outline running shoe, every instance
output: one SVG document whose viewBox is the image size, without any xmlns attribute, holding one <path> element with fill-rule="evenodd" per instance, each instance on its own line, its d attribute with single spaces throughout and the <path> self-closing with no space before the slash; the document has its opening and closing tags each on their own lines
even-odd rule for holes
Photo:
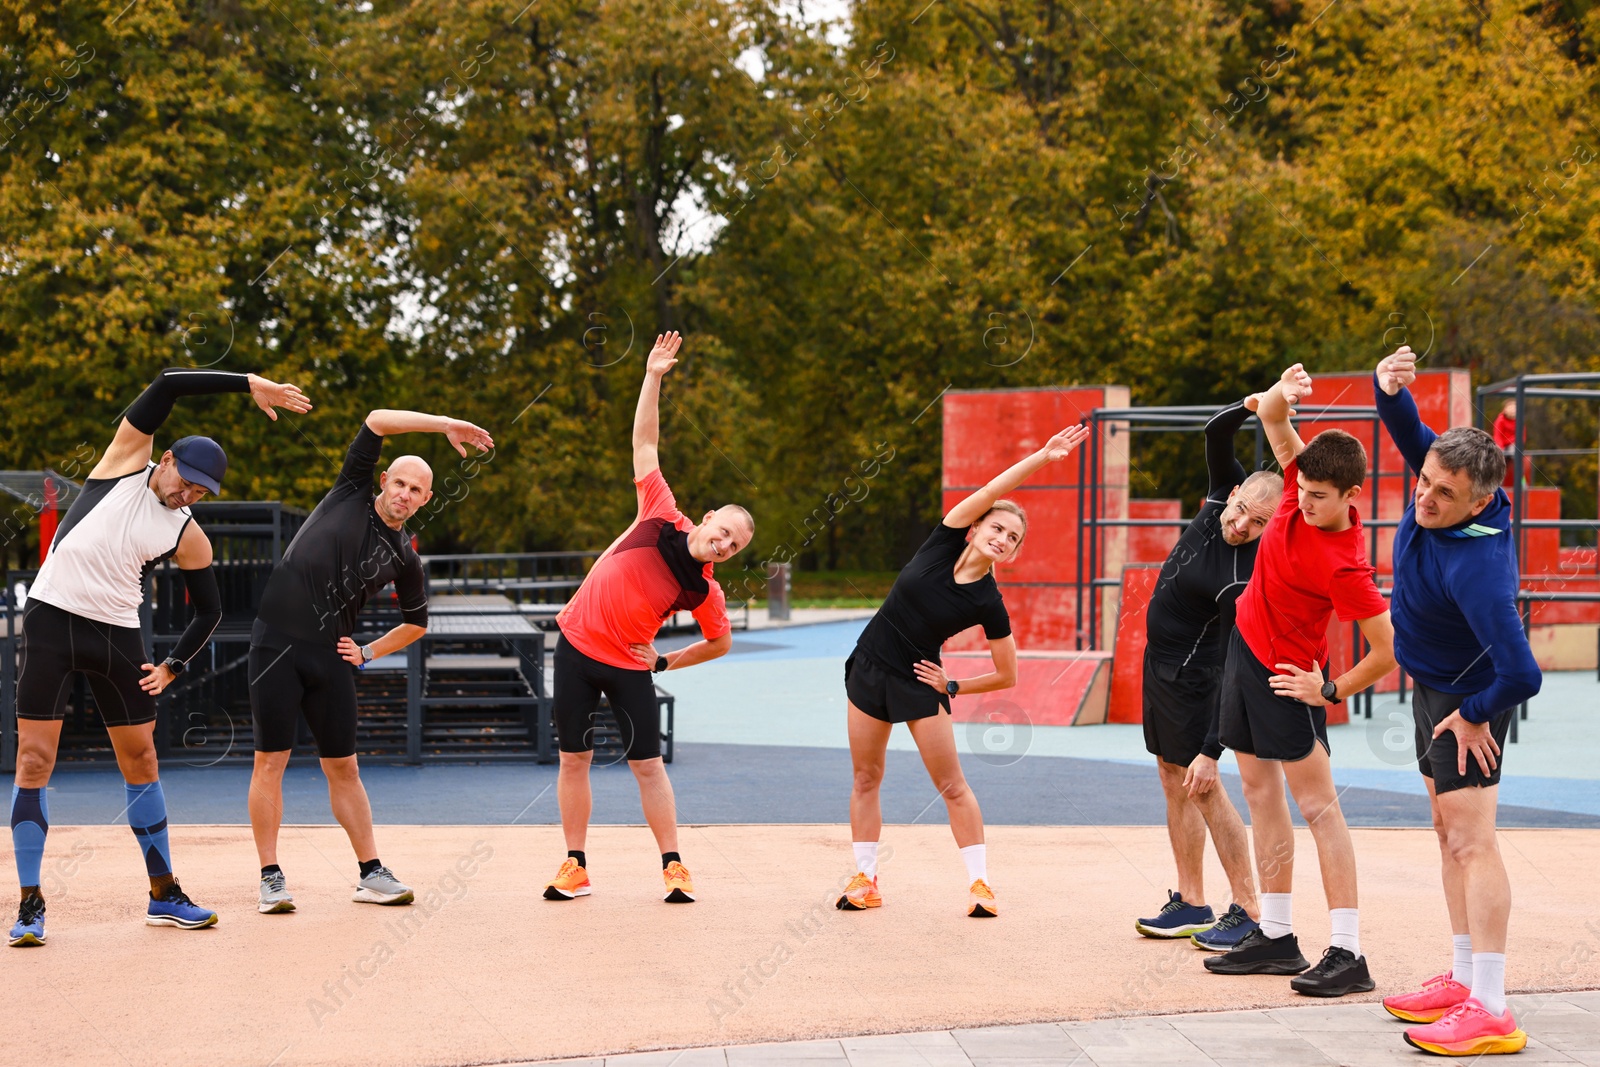
<svg viewBox="0 0 1600 1067">
<path fill-rule="evenodd" d="M 161 898 L 151 897 L 147 909 L 146 924 L 153 926 L 171 926 L 187 929 L 198 929 L 213 926 L 218 922 L 217 912 L 196 905 L 182 890 L 175 880 L 168 885 Z"/>
<path fill-rule="evenodd" d="M 1453 980 L 1452 974 L 1446 973 L 1428 979 L 1418 991 L 1384 997 L 1382 1004 L 1392 1016 L 1407 1022 L 1423 1024 L 1435 1022 L 1471 996 L 1470 988 Z"/>
<path fill-rule="evenodd" d="M 29 894 L 21 899 L 17 921 L 11 930 L 9 944 L 14 947 L 39 946 L 45 943 L 44 919 L 46 910 L 44 897 L 34 894 Z"/>
<path fill-rule="evenodd" d="M 1209 951 L 1226 952 L 1238 947 L 1251 931 L 1259 929 L 1259 924 L 1254 920 L 1237 904 L 1232 904 L 1229 909 L 1215 925 L 1192 936 L 1191 941 L 1196 947 Z"/>
<path fill-rule="evenodd" d="M 1211 928 L 1217 921 L 1210 906 L 1198 906 L 1186 903 L 1178 892 L 1169 891 L 1169 899 L 1157 917 L 1136 919 L 1135 926 L 1137 931 L 1145 936 L 1153 938 L 1183 938 Z"/>
<path fill-rule="evenodd" d="M 693 887 L 689 872 L 681 862 L 671 861 L 663 872 L 666 891 L 664 901 L 670 903 L 687 903 L 695 900 Z"/>
<path fill-rule="evenodd" d="M 876 875 L 870 879 L 863 873 L 857 872 L 838 899 L 836 906 L 839 910 L 863 910 L 882 906 L 882 898 L 878 888 Z"/>
<path fill-rule="evenodd" d="M 578 896 L 591 895 L 591 884 L 585 868 L 574 858 L 569 856 L 563 862 L 555 879 L 548 883 L 544 891 L 544 898 L 548 900 L 570 900 Z"/>
<path fill-rule="evenodd" d="M 1203 959 L 1203 965 L 1212 973 L 1236 975 L 1259 974 L 1296 975 L 1311 966 L 1299 949 L 1296 936 L 1292 933 L 1275 938 L 1268 937 L 1259 928 L 1247 934 L 1237 947 L 1221 955 Z"/>
<path fill-rule="evenodd" d="M 280 870 L 261 876 L 258 911 L 263 914 L 287 913 L 296 910 L 292 895 L 287 891 L 285 876 Z"/>
<path fill-rule="evenodd" d="M 384 905 L 400 905 L 409 904 L 415 899 L 412 889 L 400 882 L 387 867 L 380 865 L 368 875 L 360 880 L 352 899 L 356 902 L 366 902 Z"/>
<path fill-rule="evenodd" d="M 1519 1028 L 1509 1007 L 1502 1016 L 1495 1017 L 1475 999 L 1469 997 L 1434 1023 L 1407 1029 L 1404 1034 L 1407 1043 L 1426 1052 L 1450 1056 L 1468 1056 L 1515 1053 L 1521 1051 L 1527 1043 L 1527 1035 Z"/>
<path fill-rule="evenodd" d="M 1292 989 L 1304 995 L 1320 997 L 1339 997 L 1350 993 L 1372 991 L 1376 986 L 1370 976 L 1365 958 L 1340 947 L 1330 946 L 1316 965 L 1305 973 L 1292 979 L 1290 985 Z"/>
<path fill-rule="evenodd" d="M 968 917 L 996 917 L 998 913 L 997 903 L 993 892 L 984 879 L 978 879 L 971 884 L 969 895 L 969 907 L 967 913 Z"/>
</svg>

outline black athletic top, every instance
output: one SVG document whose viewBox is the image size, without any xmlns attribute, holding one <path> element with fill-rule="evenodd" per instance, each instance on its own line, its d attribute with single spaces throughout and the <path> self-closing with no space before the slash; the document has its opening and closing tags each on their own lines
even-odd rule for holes
<svg viewBox="0 0 1600 1067">
<path fill-rule="evenodd" d="M 374 506 L 373 479 L 384 439 L 363 425 L 349 449 L 336 483 L 296 534 L 267 582 L 258 619 L 296 639 L 333 642 L 353 632 L 356 619 L 370 595 L 394 581 L 404 622 L 425 627 L 428 619 L 425 569 L 404 531 L 393 530 L 380 519 Z"/>
<path fill-rule="evenodd" d="M 947 639 L 974 625 L 981 624 L 988 639 L 1009 637 L 1011 630 L 1008 614 L 992 572 L 972 583 L 958 584 L 954 579 L 954 565 L 966 546 L 967 527 L 953 528 L 940 523 L 897 577 L 885 601 L 859 637 L 856 652 L 864 652 L 889 671 L 915 680 L 914 664 L 922 659 L 940 663 L 940 648 Z"/>
<path fill-rule="evenodd" d="M 1187 526 L 1167 558 L 1147 608 L 1147 656 L 1159 662 L 1183 666 L 1220 667 L 1224 662 L 1227 636 L 1234 627 L 1235 601 L 1251 577 L 1258 541 L 1238 546 L 1229 545 L 1222 534 L 1221 522 L 1228 493 L 1247 476 L 1234 454 L 1234 435 L 1250 414 L 1240 403 L 1216 413 L 1205 428 L 1209 491 L 1200 512 Z"/>
</svg>

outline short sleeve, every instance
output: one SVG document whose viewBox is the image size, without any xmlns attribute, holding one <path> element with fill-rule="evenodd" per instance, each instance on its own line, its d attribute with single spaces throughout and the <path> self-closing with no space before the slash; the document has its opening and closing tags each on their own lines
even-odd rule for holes
<svg viewBox="0 0 1600 1067">
<path fill-rule="evenodd" d="M 681 514 L 676 506 L 675 498 L 658 467 L 641 479 L 635 481 L 639 505 L 639 514 L 641 518 L 663 518 L 674 522 Z"/>
<path fill-rule="evenodd" d="M 428 604 L 425 569 L 419 556 L 412 552 L 407 552 L 403 555 L 395 580 L 396 594 L 404 623 L 426 628 L 428 621 Z"/>
<path fill-rule="evenodd" d="M 915 555 L 920 556 L 927 553 L 939 553 L 955 559 L 965 547 L 969 527 L 952 527 L 941 522 L 935 526 Z"/>
<path fill-rule="evenodd" d="M 363 423 L 353 442 L 349 447 L 334 488 L 334 492 L 371 494 L 377 465 L 381 456 L 383 437 L 375 433 Z"/>
<path fill-rule="evenodd" d="M 699 624 L 704 638 L 709 641 L 717 639 L 731 632 L 731 623 L 727 614 L 725 595 L 719 583 L 713 579 L 708 579 L 708 594 L 700 606 L 694 609 L 691 613 Z"/>
<path fill-rule="evenodd" d="M 1340 620 L 1347 622 L 1375 617 L 1388 610 L 1388 603 L 1377 588 L 1374 578 L 1376 571 L 1371 565 L 1343 566 L 1335 572 L 1329 588 L 1330 598 Z"/>
<path fill-rule="evenodd" d="M 994 599 L 993 603 L 986 608 L 982 622 L 986 640 L 998 640 L 1010 636 L 1012 632 L 1008 612 L 1001 597 L 997 594 Z"/>
</svg>

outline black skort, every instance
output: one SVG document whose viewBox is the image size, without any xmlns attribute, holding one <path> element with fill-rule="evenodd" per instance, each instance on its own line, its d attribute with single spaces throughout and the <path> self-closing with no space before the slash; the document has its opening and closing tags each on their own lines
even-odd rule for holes
<svg viewBox="0 0 1600 1067">
<path fill-rule="evenodd" d="M 901 723 L 929 717 L 950 709 L 949 696 L 919 680 L 905 678 L 886 669 L 872 656 L 857 649 L 845 663 L 845 676 L 847 695 L 850 703 L 872 718 L 889 723 Z"/>
</svg>

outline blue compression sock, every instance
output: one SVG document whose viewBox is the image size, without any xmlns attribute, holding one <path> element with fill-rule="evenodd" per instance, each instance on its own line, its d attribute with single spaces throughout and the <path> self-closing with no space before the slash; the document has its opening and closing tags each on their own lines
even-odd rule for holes
<svg viewBox="0 0 1600 1067">
<path fill-rule="evenodd" d="M 159 781 L 138 785 L 125 782 L 128 820 L 142 851 L 150 877 L 171 875 L 171 866 L 167 827 L 167 812 L 162 787 Z"/>
<path fill-rule="evenodd" d="M 40 885 L 41 864 L 48 827 L 46 792 L 44 788 L 27 789 L 14 786 L 11 824 L 13 843 L 20 886 L 35 887 Z"/>
</svg>

